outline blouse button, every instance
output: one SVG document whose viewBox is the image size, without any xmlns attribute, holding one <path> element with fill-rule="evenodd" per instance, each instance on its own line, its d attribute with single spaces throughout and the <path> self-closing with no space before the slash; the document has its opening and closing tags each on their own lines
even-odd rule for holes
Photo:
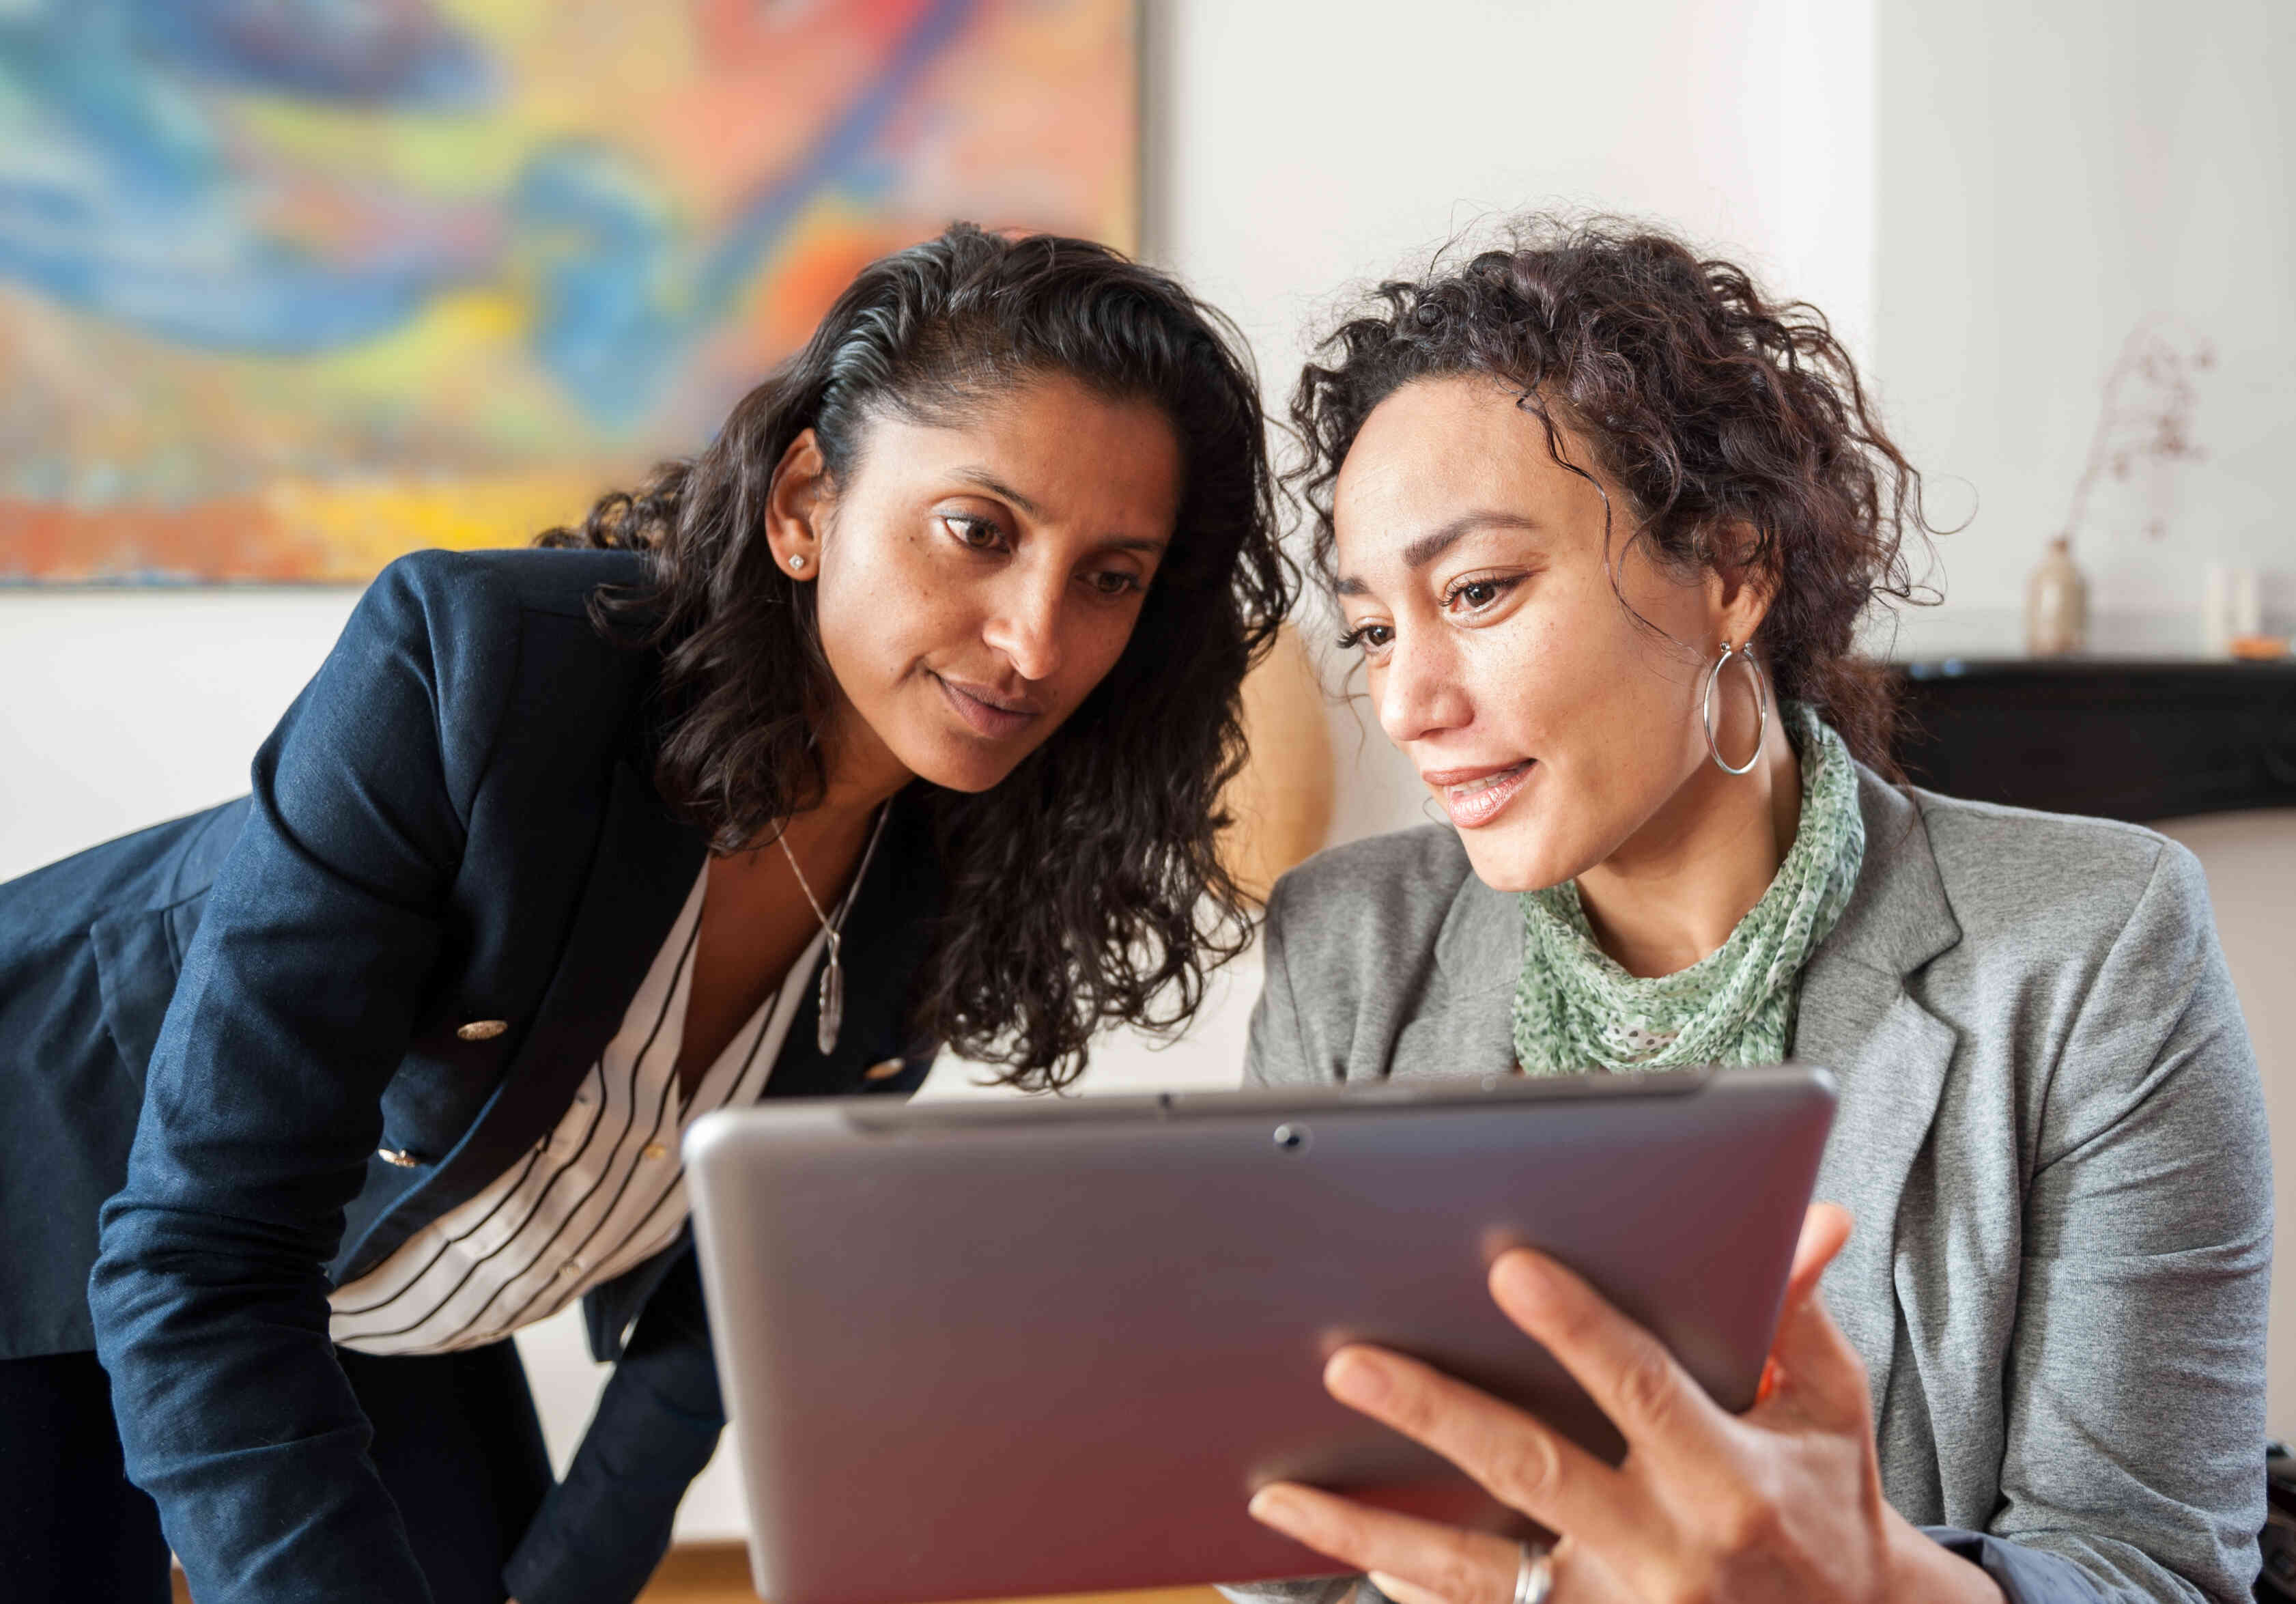
<svg viewBox="0 0 2296 1604">
<path fill-rule="evenodd" d="M 378 1154 L 386 1163 L 398 1167 L 414 1167 L 421 1164 L 421 1159 L 410 1150 L 384 1147 L 378 1149 Z"/>
<path fill-rule="evenodd" d="M 467 1022 L 457 1028 L 455 1034 L 463 1041 L 474 1042 L 492 1040 L 504 1033 L 508 1028 L 508 1022 L 501 1019 L 480 1019 Z"/>
</svg>

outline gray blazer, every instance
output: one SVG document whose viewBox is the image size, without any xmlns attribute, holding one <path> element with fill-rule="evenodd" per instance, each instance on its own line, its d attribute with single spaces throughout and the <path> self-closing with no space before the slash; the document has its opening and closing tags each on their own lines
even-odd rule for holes
<svg viewBox="0 0 2296 1604">
<path fill-rule="evenodd" d="M 1816 1192 L 1850 1209 L 1857 1229 L 1823 1284 L 1829 1308 L 1869 1368 L 1884 1490 L 1898 1511 L 1988 1568 L 2017 1600 L 2245 1600 L 2258 1570 L 2263 1488 L 2265 1337 L 2271 1232 L 2269 1155 L 2259 1076 L 2195 860 L 2183 847 L 2135 826 L 2015 810 L 1896 788 L 1860 769 L 1867 854 L 1851 904 L 1804 972 L 1792 1053 L 1838 1075 L 1841 1100 Z M 1453 831 L 1434 826 L 1323 852 L 1279 883 L 1267 910 L 1265 989 L 1252 1022 L 1247 1080 L 1262 1084 L 1311 1084 L 1511 1071 L 1509 1008 L 1523 940 L 1518 902 L 1477 880 Z"/>
</svg>

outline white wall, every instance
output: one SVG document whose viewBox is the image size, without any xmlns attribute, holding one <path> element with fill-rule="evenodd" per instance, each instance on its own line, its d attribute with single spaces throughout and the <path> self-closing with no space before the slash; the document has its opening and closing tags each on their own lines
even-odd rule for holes
<svg viewBox="0 0 2296 1604">
<path fill-rule="evenodd" d="M 2284 465 L 2296 453 L 2296 5 L 2267 0 L 1879 0 L 1877 279 L 1873 338 L 1884 399 L 1911 454 L 1931 473 L 1942 513 L 1975 521 L 1942 542 L 1948 603 L 1943 617 L 1912 619 L 1907 638 L 1954 640 L 1992 630 L 2013 638 L 2026 575 L 2065 517 L 2098 410 L 2102 380 L 2128 333 L 2143 319 L 2215 345 L 2220 366 L 2201 376 L 2194 432 L 2209 457 L 2161 477 L 2103 485 L 2075 546 L 2097 608 L 2131 638 L 2196 646 L 2196 628 L 2182 619 L 2156 628 L 2127 615 L 2198 613 L 2204 564 L 2223 560 L 2276 571 L 2268 595 L 2281 630 L 2296 629 L 2296 522 L 2286 497 Z M 2161 540 L 2142 532 L 2156 514 L 2170 531 Z"/>
</svg>

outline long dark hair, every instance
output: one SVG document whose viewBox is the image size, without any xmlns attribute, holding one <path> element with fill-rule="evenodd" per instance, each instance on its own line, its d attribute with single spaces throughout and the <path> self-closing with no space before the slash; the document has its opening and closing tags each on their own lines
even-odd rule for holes
<svg viewBox="0 0 2296 1604">
<path fill-rule="evenodd" d="M 1257 383 L 1234 326 L 1167 276 L 1095 243 L 1046 234 L 1008 237 L 962 224 L 863 269 L 800 350 L 738 402 L 718 438 L 695 457 L 662 464 L 639 491 L 604 496 L 578 528 L 549 531 L 541 545 L 644 549 L 652 559 L 647 586 L 594 602 L 602 629 L 663 651 L 668 720 L 654 776 L 659 792 L 721 852 L 744 849 L 823 796 L 827 777 L 814 736 L 830 706 L 833 679 L 819 641 L 812 589 L 779 571 L 764 533 L 771 477 L 792 440 L 812 428 L 832 483 L 852 468 L 870 417 L 945 418 L 1031 378 L 1062 374 L 1107 397 L 1156 405 L 1177 432 L 1185 475 L 1174 539 L 1118 663 L 1063 726 L 988 794 L 926 793 L 948 896 L 917 996 L 914 1025 L 1028 1087 L 1059 1087 L 1079 1074 L 1095 1029 L 1118 1022 L 1166 1029 L 1193 1014 L 1208 972 L 1249 940 L 1249 904 L 1218 858 L 1221 792 L 1242 761 L 1238 687 L 1292 605 L 1296 576 L 1279 547 Z"/>
<path fill-rule="evenodd" d="M 1919 600 L 1903 548 L 1907 533 L 1926 539 L 1919 474 L 1885 432 L 1852 361 L 1816 308 L 1767 297 L 1742 267 L 1701 255 L 1668 232 L 1625 220 L 1532 216 L 1513 222 L 1508 244 L 1447 267 L 1447 246 L 1423 276 L 1386 282 L 1323 341 L 1300 380 L 1290 409 L 1305 456 L 1289 474 L 1312 512 L 1314 563 L 1327 585 L 1332 578 L 1332 493 L 1341 466 L 1369 413 L 1401 386 L 1421 379 L 1480 374 L 1508 386 L 1544 427 L 1554 460 L 1595 483 L 1610 515 L 1610 492 L 1564 451 L 1563 432 L 1584 442 L 1601 474 L 1625 493 L 1631 534 L 1610 556 L 1614 589 L 1623 551 L 1640 541 L 1677 573 L 1722 566 L 1753 569 L 1776 587 L 1756 642 L 1779 695 L 1811 703 L 1862 760 L 1892 775 L 1893 690 L 1882 670 L 1856 653 L 1858 621 L 1880 600 Z"/>
</svg>

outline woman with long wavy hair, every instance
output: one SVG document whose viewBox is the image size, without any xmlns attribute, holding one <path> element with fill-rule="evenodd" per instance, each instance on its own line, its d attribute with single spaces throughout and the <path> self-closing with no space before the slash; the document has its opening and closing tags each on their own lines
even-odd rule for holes
<svg viewBox="0 0 2296 1604">
<path fill-rule="evenodd" d="M 767 1096 L 906 1093 L 947 1044 L 1039 1088 L 1073 1078 L 1098 1027 L 1183 1019 L 1245 934 L 1246 905 L 1215 852 L 1221 790 L 1241 762 L 1238 687 L 1288 608 L 1255 385 L 1231 327 L 1167 277 L 1086 242 L 959 227 L 864 269 L 798 354 L 745 398 L 709 447 L 525 551 L 417 554 L 386 569 L 254 763 L 252 797 L 87 851 L 0 889 L 0 1191 L 12 1237 L 0 1275 L 0 1548 L 15 1598 L 165 1599 L 171 1544 L 203 1604 L 321 1596 L 544 1604 L 632 1598 L 663 1551 L 679 1494 L 709 1457 L 721 1423 L 677 1159 L 680 1131 L 707 1110 Z M 554 1483 L 510 1334 L 580 1298 L 596 1353 L 619 1362 L 567 1477 Z"/>
</svg>

